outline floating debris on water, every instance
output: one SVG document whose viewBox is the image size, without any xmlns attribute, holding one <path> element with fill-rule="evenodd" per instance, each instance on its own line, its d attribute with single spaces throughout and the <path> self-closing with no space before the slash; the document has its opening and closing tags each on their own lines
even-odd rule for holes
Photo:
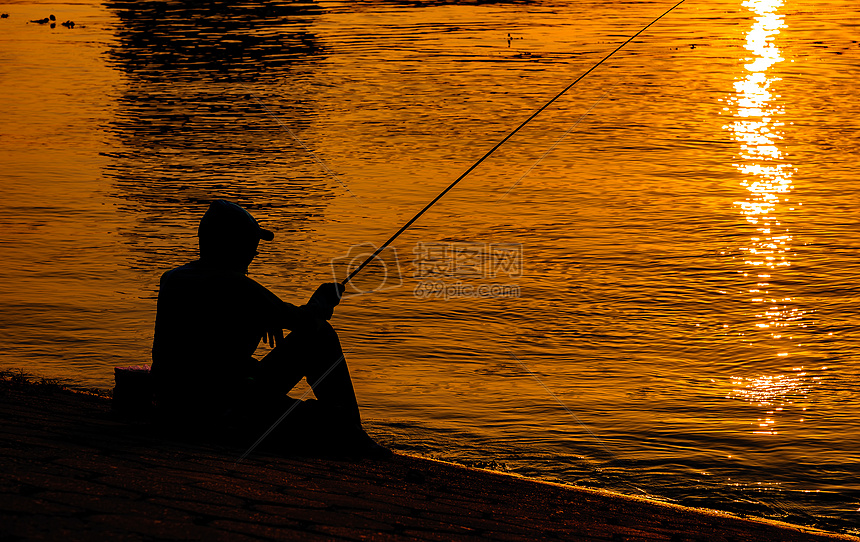
<svg viewBox="0 0 860 542">
<path fill-rule="evenodd" d="M 56 28 L 56 21 L 57 19 L 55 15 L 52 14 L 47 17 L 41 19 L 31 20 L 28 22 L 39 24 L 46 24 L 50 22 L 50 28 Z M 76 25 L 73 21 L 69 20 L 59 24 L 70 29 L 74 28 Z M 8 18 L 9 14 L 2 14 L 2 18 Z"/>
</svg>

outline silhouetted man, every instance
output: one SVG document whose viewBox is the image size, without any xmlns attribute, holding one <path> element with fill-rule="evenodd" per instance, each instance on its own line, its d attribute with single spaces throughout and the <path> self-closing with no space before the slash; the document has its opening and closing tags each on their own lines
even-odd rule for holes
<svg viewBox="0 0 860 542">
<path fill-rule="evenodd" d="M 343 291 L 341 284 L 322 284 L 303 307 L 287 303 L 246 275 L 261 240 L 272 241 L 274 233 L 261 227 L 244 208 L 223 200 L 213 201 L 201 220 L 198 231 L 200 259 L 167 272 L 161 278 L 152 355 L 159 418 L 177 427 L 238 430 L 248 436 L 265 430 L 297 401 L 285 395 L 305 376 L 318 399 L 299 403 L 280 429 L 281 441 L 290 431 L 331 446 L 347 447 L 357 453 L 382 454 L 387 450 L 375 444 L 361 429 L 359 411 L 351 379 L 337 334 L 328 322 Z M 261 339 L 276 347 L 260 361 L 252 357 Z M 283 338 L 283 329 L 292 331 Z"/>
</svg>

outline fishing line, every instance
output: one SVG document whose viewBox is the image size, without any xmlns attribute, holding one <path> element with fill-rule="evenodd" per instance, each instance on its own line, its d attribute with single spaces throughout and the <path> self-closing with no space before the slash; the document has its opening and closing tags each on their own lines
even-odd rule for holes
<svg viewBox="0 0 860 542">
<path fill-rule="evenodd" d="M 572 126 L 549 148 L 545 152 L 515 183 L 501 196 L 495 201 L 498 202 L 505 198 L 534 168 L 538 166 L 543 159 L 558 146 L 565 137 L 570 134 L 591 111 L 609 94 L 612 89 L 610 89 L 603 94 L 586 112 L 582 114 Z"/>
<path fill-rule="evenodd" d="M 514 360 L 542 387 L 565 411 L 572 416 L 593 439 L 599 443 L 611 458 L 619 463 L 623 463 L 627 460 L 620 458 L 608 448 L 604 442 L 558 397 L 549 388 L 534 372 L 509 349 L 507 349 L 509 356 Z M 642 494 L 647 495 L 646 491 L 621 478 L 619 482 L 624 485 L 637 491 Z M 597 466 L 592 466 L 593 469 L 601 473 L 604 472 Z M 592 463 L 583 457 L 582 459 L 587 463 Z"/>
<path fill-rule="evenodd" d="M 285 418 L 291 414 L 293 410 L 303 403 L 313 390 L 312 386 L 297 400 L 293 402 L 291 406 L 261 435 L 234 463 L 234 465 L 246 459 L 268 436 Z M 340 356 L 316 381 L 315 386 L 320 383 L 335 369 L 340 362 L 344 360 L 346 353 L 352 352 L 343 352 Z"/>
<path fill-rule="evenodd" d="M 616 456 L 606 445 L 585 423 L 581 421 L 579 417 L 546 386 L 541 379 L 512 352 L 508 350 L 509 356 L 522 366 L 527 371 L 529 375 L 533 377 L 543 388 L 567 413 L 571 415 L 576 422 L 596 441 L 600 444 L 605 451 L 614 459 L 618 459 Z"/>
<path fill-rule="evenodd" d="M 580 81 L 647 29 L 683 3 L 686 0 L 681 0 L 637 32 L 604 57 L 537 110 L 493 147 L 431 201 L 370 255 L 363 263 L 349 273 L 341 283 L 344 286 L 363 269 L 431 207 L 502 145 L 538 115 Z"/>
</svg>

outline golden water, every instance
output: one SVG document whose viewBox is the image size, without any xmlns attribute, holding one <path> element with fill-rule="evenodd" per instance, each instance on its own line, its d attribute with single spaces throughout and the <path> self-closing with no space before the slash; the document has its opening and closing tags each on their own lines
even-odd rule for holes
<svg viewBox="0 0 860 542">
<path fill-rule="evenodd" d="M 346 299 L 333 321 L 345 343 L 363 414 L 373 432 L 395 448 L 467 462 L 503 464 L 518 473 L 849 531 L 857 521 L 858 368 L 859 202 L 856 180 L 858 17 L 854 3 L 780 0 L 688 1 L 584 80 L 499 150 L 394 243 L 398 257 L 359 276 L 358 285 L 382 290 Z M 660 3 L 400 4 L 393 2 L 296 4 L 228 3 L 213 9 L 172 1 L 95 4 L 9 4 L 0 23 L 0 83 L 4 98 L 0 129 L 1 365 L 104 389 L 112 386 L 112 367 L 148 362 L 159 274 L 195 257 L 197 221 L 211 198 L 228 197 L 248 207 L 276 236 L 252 266 L 251 275 L 287 300 L 302 302 L 358 244 L 379 244 L 531 112 L 668 6 Z M 458 264 L 445 284 L 514 285 L 515 297 L 418 296 L 429 271 Z M 474 256 L 514 247 L 513 259 L 476 271 Z M 25 22 L 51 14 L 77 22 L 73 30 Z"/>
</svg>

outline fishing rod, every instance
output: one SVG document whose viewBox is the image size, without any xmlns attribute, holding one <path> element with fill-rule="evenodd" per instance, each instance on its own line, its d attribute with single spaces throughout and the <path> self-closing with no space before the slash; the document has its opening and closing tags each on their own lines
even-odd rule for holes
<svg viewBox="0 0 860 542">
<path fill-rule="evenodd" d="M 647 29 L 683 3 L 686 0 L 681 0 L 637 32 L 625 41 L 602 59 L 582 74 L 575 80 L 537 110 L 517 127 L 501 140 L 432 200 L 379 247 L 356 268 L 350 272 L 340 284 L 345 287 L 348 282 L 363 269 L 439 200 L 452 189 L 464 178 L 508 140 L 548 107 L 580 81 Z"/>
</svg>

